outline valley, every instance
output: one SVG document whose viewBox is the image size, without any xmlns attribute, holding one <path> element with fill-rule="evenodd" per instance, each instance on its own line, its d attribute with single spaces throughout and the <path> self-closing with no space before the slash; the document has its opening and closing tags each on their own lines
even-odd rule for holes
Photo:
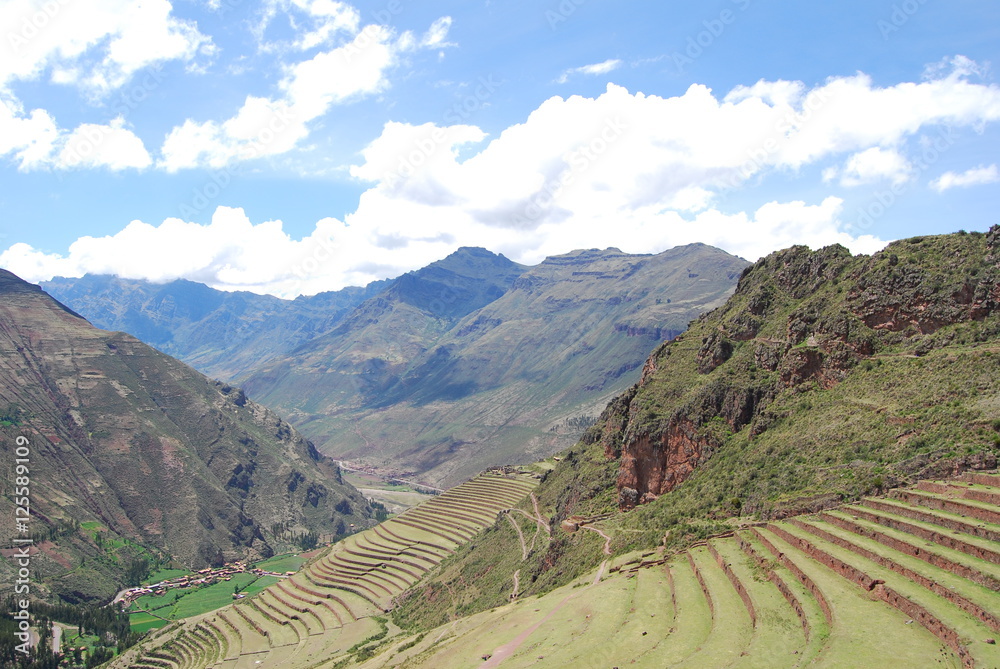
<svg viewBox="0 0 1000 669">
<path fill-rule="evenodd" d="M 86 384 L 56 384 L 87 423 L 93 395 L 113 368 L 101 357 L 128 349 L 141 382 L 113 371 L 121 386 L 138 389 L 171 416 L 184 411 L 179 390 L 167 404 L 165 375 L 156 388 L 142 384 L 162 366 L 249 426 L 244 410 L 271 427 L 276 449 L 300 458 L 300 465 L 272 464 L 284 489 L 270 492 L 261 476 L 264 434 L 254 431 L 249 462 L 230 467 L 226 486 L 250 509 L 308 488 L 291 509 L 313 507 L 308 476 L 325 476 L 327 495 L 312 531 L 280 519 L 260 526 L 259 546 L 292 546 L 304 539 L 317 550 L 273 562 L 288 568 L 265 573 L 264 551 L 233 551 L 258 563 L 259 582 L 215 584 L 170 603 L 168 591 L 145 593 L 133 629 L 150 632 L 108 665 L 142 669 L 535 666 L 763 667 L 920 666 L 985 667 L 999 666 L 1000 602 L 1000 420 L 996 411 L 1000 388 L 1000 226 L 989 231 L 900 240 L 873 256 L 854 256 L 841 247 L 785 249 L 742 269 L 729 297 L 653 347 L 636 369 L 639 379 L 610 399 L 571 446 L 533 458 L 531 448 L 506 456 L 499 439 L 493 458 L 510 458 L 453 486 L 424 484 L 431 469 L 380 469 L 372 457 L 331 462 L 289 426 L 228 382 L 212 382 L 120 333 L 102 333 L 30 285 L 9 276 L 7 306 L 35 366 L 53 379 L 68 361 L 88 360 Z M 508 299 L 537 307 L 532 269 L 513 268 L 509 289 L 468 293 L 470 312 L 434 334 L 434 346 L 450 346 L 456 327 L 470 338 L 457 361 L 416 373 L 427 340 L 413 341 L 417 368 L 378 368 L 356 389 L 358 398 L 381 396 L 387 427 L 402 405 L 433 423 L 442 407 L 482 397 L 415 397 L 444 390 L 466 362 L 502 340 L 490 336 L 511 316 L 474 333 Z M 298 350 L 328 362 L 301 369 L 368 369 L 369 352 L 386 344 L 377 320 L 398 324 L 414 300 L 382 298 L 355 312 L 352 344 L 335 351 L 326 335 Z M 110 521 L 84 516 L 44 550 L 113 545 L 165 566 L 154 541 L 132 539 Z M 81 438 L 40 397 L 9 412 L 8 431 L 48 429 L 92 450 L 95 463 L 107 436 Z M 623 282 L 620 254 L 571 254 L 543 271 L 558 273 L 579 262 L 606 266 L 599 281 Z M 38 343 L 29 324 L 56 320 L 67 331 L 94 343 L 64 352 L 68 335 Z M 422 294 L 442 276 L 441 265 L 427 277 L 408 278 L 398 295 Z M 531 356 L 519 348 L 497 357 L 511 371 Z M 351 434 L 368 436 L 362 405 L 354 405 Z M 174 559 L 211 575 L 212 561 Z M 521 333 L 544 342 L 527 322 L 513 319 Z M 597 331 L 618 332 L 614 310 Z M 448 466 L 475 469 L 476 458 Z M 121 573 L 104 566 L 106 578 L 122 580 Z M 551 303 L 555 289 L 536 294 Z M 481 253 L 479 262 L 503 262 Z"/>
</svg>

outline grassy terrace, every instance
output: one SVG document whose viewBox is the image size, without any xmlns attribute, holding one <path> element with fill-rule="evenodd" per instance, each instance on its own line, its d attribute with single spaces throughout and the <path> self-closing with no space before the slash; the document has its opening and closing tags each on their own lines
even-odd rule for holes
<svg viewBox="0 0 1000 669">
<path fill-rule="evenodd" d="M 195 615 L 180 623 L 171 623 L 145 643 L 129 651 L 111 665 L 117 667 L 199 668 L 216 667 L 221 669 L 335 665 L 371 652 L 371 647 L 390 632 L 382 614 L 398 596 L 463 543 L 496 520 L 499 512 L 516 504 L 534 488 L 534 480 L 487 473 L 442 495 L 429 497 L 423 504 L 359 535 L 354 535 L 327 550 L 289 578 L 271 578 L 269 587 L 214 612 L 194 611 Z M 280 572 L 296 570 L 302 563 L 289 555 L 273 559 L 264 567 Z M 175 602 L 172 593 L 156 604 L 177 606 L 194 595 L 186 595 Z M 226 600 L 215 605 L 232 602 L 233 583 L 227 583 Z M 241 585 L 248 593 L 250 582 Z"/>
<path fill-rule="evenodd" d="M 454 549 L 461 537 L 498 520 L 501 527 L 518 526 L 509 560 L 523 558 L 522 544 L 544 529 L 527 514 L 496 515 L 517 502 L 513 495 L 532 491 L 530 485 L 485 476 L 363 534 L 347 539 L 257 596 L 181 624 L 174 623 L 114 666 L 229 669 L 279 667 L 326 669 L 410 667 L 654 667 L 768 669 L 786 667 L 1000 667 L 1000 646 L 989 641 L 1000 637 L 1000 527 L 987 519 L 1000 512 L 991 495 L 1000 494 L 1000 476 L 972 480 L 923 483 L 912 489 L 823 512 L 750 527 L 702 541 L 673 556 L 651 551 L 607 558 L 600 570 L 540 596 L 510 598 L 508 604 L 428 630 L 402 630 L 383 611 Z M 515 593 L 516 582 L 496 582 L 505 592 Z"/>
<path fill-rule="evenodd" d="M 517 598 L 506 605 L 421 632 L 402 632 L 379 646 L 375 657 L 357 665 L 367 668 L 402 667 L 624 667 L 733 667 L 744 668 L 801 667 L 1000 667 L 997 645 L 987 642 L 1000 636 L 1000 593 L 962 574 L 994 573 L 988 550 L 998 546 L 981 533 L 991 530 L 989 523 L 919 506 L 927 536 L 948 543 L 959 538 L 982 550 L 974 555 L 888 526 L 852 517 L 860 510 L 873 511 L 877 503 L 902 508 L 906 503 L 891 499 L 866 502 L 837 510 L 746 529 L 697 544 L 679 555 L 631 554 L 608 559 L 603 569 L 541 596 Z M 830 520 L 839 517 L 865 527 L 871 536 L 860 535 Z M 954 489 L 933 491 L 925 484 L 919 494 L 946 498 L 957 493 Z M 885 545 L 902 539 L 908 541 L 916 555 Z M 957 519 L 966 524 L 971 533 L 951 527 Z M 520 545 L 511 549 L 521 557 Z"/>
</svg>

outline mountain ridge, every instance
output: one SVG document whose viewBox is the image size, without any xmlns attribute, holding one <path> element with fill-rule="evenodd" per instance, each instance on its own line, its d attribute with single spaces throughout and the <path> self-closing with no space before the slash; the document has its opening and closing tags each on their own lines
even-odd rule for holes
<svg viewBox="0 0 1000 669">
<path fill-rule="evenodd" d="M 71 602 L 106 600 L 122 585 L 128 566 L 143 561 L 148 565 L 174 563 L 196 568 L 225 561 L 265 557 L 301 541 L 347 533 L 347 524 L 368 525 L 373 512 L 365 498 L 342 480 L 339 469 L 277 415 L 247 398 L 241 390 L 210 379 L 125 333 L 99 330 L 36 287 L 5 271 L 0 276 L 0 406 L 7 406 L 0 428 L 0 449 L 10 455 L 18 436 L 31 441 L 31 527 L 40 550 L 31 563 L 38 570 L 40 588 Z M 11 480 L 3 484 L 3 526 L 14 537 Z M 0 567 L 6 574 L 14 567 L 4 562 Z"/>
</svg>

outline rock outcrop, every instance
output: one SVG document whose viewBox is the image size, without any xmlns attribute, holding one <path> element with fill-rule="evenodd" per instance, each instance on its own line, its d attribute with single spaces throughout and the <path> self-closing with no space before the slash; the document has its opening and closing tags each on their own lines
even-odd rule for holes
<svg viewBox="0 0 1000 669">
<path fill-rule="evenodd" d="M 617 488 L 619 508 L 626 510 L 653 500 L 682 484 L 730 437 L 746 429 L 748 440 L 765 433 L 773 422 L 784 418 L 769 411 L 778 395 L 814 388 L 827 391 L 848 379 L 858 366 L 891 347 L 905 355 L 920 356 L 955 339 L 954 325 L 981 323 L 1000 311 L 1000 225 L 988 232 L 902 240 L 871 256 L 852 257 L 844 247 L 832 246 L 814 252 L 802 246 L 776 252 L 745 270 L 729 303 L 699 318 L 685 334 L 656 350 L 645 364 L 640 382 L 610 403 L 583 441 L 602 444 L 606 458 L 618 460 Z M 963 336 L 992 337 L 994 325 Z"/>
</svg>

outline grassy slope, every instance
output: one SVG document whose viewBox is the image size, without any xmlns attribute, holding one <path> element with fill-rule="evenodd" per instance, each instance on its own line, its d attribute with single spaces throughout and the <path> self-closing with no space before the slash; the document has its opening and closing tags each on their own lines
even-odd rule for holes
<svg viewBox="0 0 1000 669">
<path fill-rule="evenodd" d="M 567 583 L 600 563 L 602 540 L 593 532 L 564 533 L 557 528 L 566 517 L 613 514 L 598 524 L 614 536 L 613 552 L 650 548 L 663 543 L 675 548 L 725 528 L 733 516 L 771 517 L 858 496 L 900 484 L 946 460 L 995 457 L 1000 448 L 1000 312 L 976 321 L 956 315 L 953 296 L 968 286 L 1000 284 L 995 257 L 990 258 L 986 235 L 972 233 L 900 241 L 872 257 L 854 257 L 837 246 L 813 253 L 801 247 L 770 256 L 745 274 L 734 297 L 723 307 L 694 322 L 688 332 L 653 353 L 654 371 L 641 386 L 612 401 L 596 428 L 562 457 L 535 493 L 554 531 L 550 542 L 543 537 L 523 563 L 515 531 L 505 519 L 457 553 L 400 611 L 401 621 L 426 629 L 455 615 L 503 605 L 518 569 L 522 593 L 530 596 Z M 619 462 L 604 455 L 609 436 L 619 444 L 638 434 L 656 435 L 676 415 L 696 417 L 699 437 L 713 446 L 693 475 L 676 489 L 628 513 L 617 513 Z M 843 380 L 828 384 L 820 377 L 786 385 L 789 357 L 824 346 L 836 354 L 838 346 L 859 350 L 828 371 Z M 733 338 L 730 358 L 709 373 L 699 371 L 698 354 L 706 337 L 716 332 L 736 333 L 753 331 L 745 341 Z M 872 329 L 857 314 L 892 308 L 894 297 L 903 323 L 906 309 L 925 301 L 914 326 Z M 732 424 L 725 414 L 746 397 L 757 398 L 750 419 Z M 769 347 L 786 356 L 771 372 L 758 363 L 767 359 Z M 937 327 L 920 318 L 958 321 Z"/>
</svg>

